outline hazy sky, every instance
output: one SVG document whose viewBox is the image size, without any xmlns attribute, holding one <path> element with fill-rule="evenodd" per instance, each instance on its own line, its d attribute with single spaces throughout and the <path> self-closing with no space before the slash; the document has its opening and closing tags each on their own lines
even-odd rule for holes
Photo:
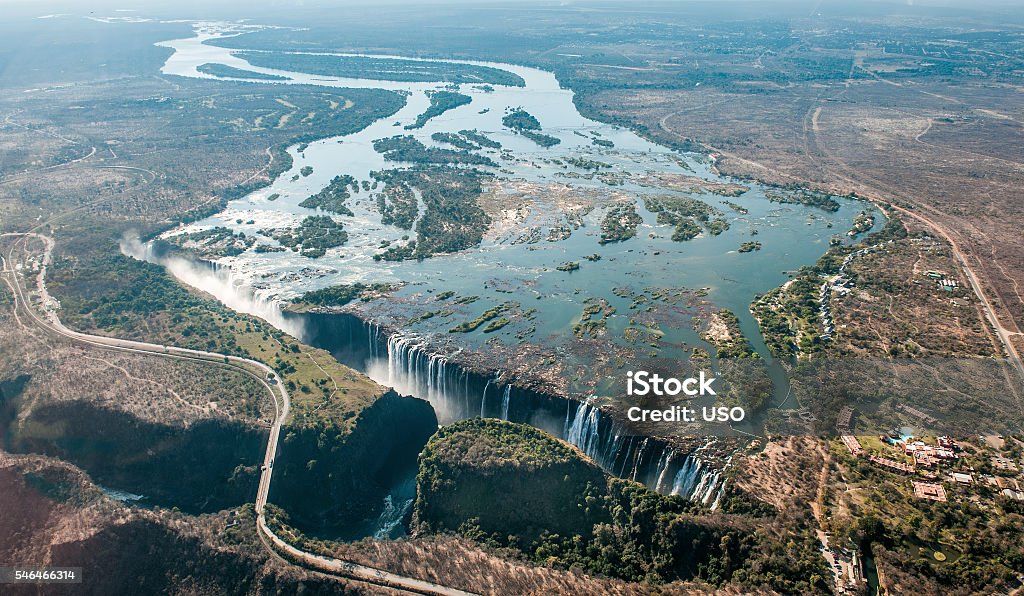
<svg viewBox="0 0 1024 596">
<path fill-rule="evenodd" d="M 250 14 L 254 12 L 270 12 L 292 8 L 314 9 L 322 6 L 326 9 L 342 9 L 349 7 L 392 5 L 461 5 L 472 6 L 502 4 L 513 6 L 519 5 L 566 6 L 594 4 L 627 8 L 644 4 L 643 0 L 406 0 L 276 0 L 245 0 L 0 0 L 0 5 L 8 11 L 14 10 L 22 16 L 62 13 L 76 14 L 106 12 L 111 13 L 118 9 L 134 9 L 141 13 L 158 14 L 172 13 L 182 15 L 192 12 L 198 15 L 212 13 L 230 12 L 235 7 Z M 865 4 L 928 7 L 953 7 L 967 10 L 993 8 L 1020 8 L 1024 0 L 652 0 L 663 7 L 677 5 L 682 8 L 691 3 L 711 4 L 719 2 L 737 2 L 768 7 L 774 5 L 822 7 Z"/>
<path fill-rule="evenodd" d="M 143 9 L 156 6 L 217 6 L 228 7 L 235 5 L 249 9 L 325 5 L 339 7 L 358 5 L 403 4 L 407 5 L 484 4 L 537 4 L 560 5 L 587 4 L 587 0 L 346 0 L 342 3 L 329 0 L 265 0 L 260 2 L 237 0 L 54 0 L 0 0 L 0 5 L 31 5 L 43 12 L 52 7 L 61 7 L 82 12 L 94 10 L 111 10 L 121 8 Z M 981 5 L 1007 6 L 1020 4 L 1020 0 L 818 0 L 804 0 L 808 4 L 862 4 L 866 2 L 905 5 L 971 7 Z M 727 1 L 770 4 L 775 3 L 795 4 L 794 0 L 713 0 L 717 2 Z M 640 3 L 635 0 L 596 0 L 596 3 L 628 6 Z M 705 0 L 659 0 L 661 4 L 685 4 L 692 1 L 709 1 Z"/>
</svg>

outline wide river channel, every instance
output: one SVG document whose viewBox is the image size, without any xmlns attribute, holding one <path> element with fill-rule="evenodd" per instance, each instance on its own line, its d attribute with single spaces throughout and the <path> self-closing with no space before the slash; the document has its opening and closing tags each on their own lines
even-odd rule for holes
<svg viewBox="0 0 1024 596">
<path fill-rule="evenodd" d="M 703 303 L 732 310 L 755 350 L 771 362 L 749 304 L 759 295 L 787 282 L 788 273 L 813 263 L 827 250 L 830 240 L 853 241 L 845 234 L 860 211 L 874 212 L 876 229 L 884 220 L 869 204 L 838 197 L 838 211 L 768 200 L 772 189 L 719 176 L 708 156 L 681 153 L 653 143 L 624 128 L 587 119 L 577 111 L 572 91 L 562 88 L 553 73 L 519 65 L 462 61 L 445 62 L 503 69 L 522 78 L 524 86 L 460 84 L 457 90 L 473 100 L 429 120 L 422 128 L 406 129 L 430 105 L 429 93 L 453 87 L 446 80 L 426 83 L 350 78 L 256 67 L 241 57 L 238 50 L 212 45 L 222 38 L 239 34 L 237 25 L 197 24 L 195 37 L 159 43 L 175 51 L 162 68 L 163 74 L 217 80 L 196 68 L 210 63 L 283 79 L 251 81 L 260 86 L 313 85 L 328 88 L 379 88 L 406 94 L 405 107 L 357 133 L 289 147 L 294 165 L 268 186 L 229 203 L 223 212 L 169 232 L 165 237 L 222 226 L 258 238 L 261 245 L 278 244 L 261 230 L 298 226 L 304 218 L 319 213 L 298 204 L 326 187 L 336 175 L 350 175 L 358 181 L 371 181 L 370 172 L 410 166 L 387 160 L 372 147 L 375 139 L 410 134 L 426 146 L 452 148 L 430 138 L 435 134 L 474 130 L 501 144 L 501 148 L 477 150 L 499 164 L 485 194 L 484 207 L 493 222 L 479 247 L 417 261 L 390 262 L 373 260 L 383 243 L 399 243 L 412 232 L 384 224 L 369 191 L 354 194 L 347 204 L 355 214 L 335 217 L 350 235 L 347 243 L 313 259 L 292 251 L 244 253 L 216 260 L 222 270 L 230 272 L 231 286 L 211 288 L 228 306 L 262 316 L 295 334 L 304 333 L 265 309 L 267 304 L 280 304 L 306 292 L 339 284 L 388 282 L 402 285 L 390 298 L 359 305 L 356 314 L 367 323 L 415 339 L 421 349 L 468 362 L 478 356 L 500 372 L 502 358 L 530 349 L 557 354 L 572 398 L 600 401 L 603 382 L 591 376 L 614 376 L 633 366 L 630 356 L 686 360 L 695 348 L 708 348 L 693 321 Z M 659 223 L 643 199 L 660 196 L 685 196 L 706 202 L 729 224 L 718 236 L 706 232 L 689 241 L 672 241 L 673 227 Z M 445 396 L 427 395 L 408 371 L 372 345 L 361 369 L 382 384 L 431 400 L 443 423 L 461 416 L 445 411 Z M 600 244 L 600 223 L 609 208 L 631 202 L 642 220 L 633 239 Z M 500 330 L 449 333 L 451 326 L 513 300 L 521 314 Z M 544 133 L 561 141 L 547 149 L 503 125 L 502 116 L 518 106 L 537 118 Z M 656 325 L 642 317 L 644 300 L 678 289 L 686 289 L 689 302 L 665 304 Z M 580 335 L 578 325 L 588 304 L 601 303 L 603 322 L 597 338 Z M 419 317 L 445 292 L 476 299 L 452 307 L 444 316 Z M 779 401 L 789 388 L 782 367 L 768 366 Z M 657 330 L 658 348 L 636 340 L 630 329 Z M 720 190 L 738 183 L 748 189 L 734 197 Z M 740 253 L 741 244 L 758 241 L 760 249 Z M 569 261 L 581 264 L 577 272 L 557 270 Z M 570 434 L 571 411 L 566 417 L 564 436 Z M 238 300 L 238 293 L 259 296 L 254 300 Z M 408 485 L 393 496 L 407 498 Z M 613 352 L 626 358 L 605 358 Z"/>
</svg>

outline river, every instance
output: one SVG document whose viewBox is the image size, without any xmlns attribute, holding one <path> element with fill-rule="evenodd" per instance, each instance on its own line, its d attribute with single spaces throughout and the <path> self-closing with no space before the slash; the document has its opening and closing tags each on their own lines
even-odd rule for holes
<svg viewBox="0 0 1024 596">
<path fill-rule="evenodd" d="M 256 85 L 314 85 L 331 88 L 380 88 L 406 94 L 404 108 L 356 133 L 289 147 L 294 165 L 270 185 L 229 203 L 223 212 L 168 232 L 163 238 L 220 226 L 260 238 L 260 244 L 277 244 L 261 230 L 293 226 L 315 212 L 298 204 L 327 186 L 338 174 L 369 182 L 371 172 L 407 165 L 388 161 L 372 147 L 374 139 L 410 134 L 429 147 L 439 147 L 432 134 L 475 130 L 502 144 L 500 149 L 479 149 L 500 165 L 487 191 L 486 209 L 494 222 L 479 247 L 418 261 L 384 262 L 372 259 L 384 243 L 400 243 L 410 232 L 384 223 L 369 192 L 354 195 L 347 203 L 354 215 L 341 217 L 350 240 L 317 260 L 290 251 L 258 253 L 254 250 L 216 260 L 221 281 L 204 288 L 237 310 L 261 316 L 284 328 L 278 305 L 308 291 L 339 284 L 392 282 L 403 286 L 388 298 L 360 304 L 351 311 L 364 322 L 354 365 L 380 383 L 431 401 L 443 422 L 477 414 L 537 423 L 522 405 L 536 403 L 537 396 L 512 387 L 541 369 L 540 361 L 511 362 L 524 354 L 554 355 L 566 396 L 577 400 L 539 426 L 589 448 L 585 450 L 618 474 L 635 477 L 665 492 L 683 493 L 713 503 L 720 469 L 711 480 L 706 462 L 674 453 L 663 444 L 627 436 L 610 421 L 591 421 L 603 400 L 616 400 L 614 379 L 639 361 L 686 362 L 699 347 L 714 352 L 697 331 L 712 309 L 727 308 L 737 315 L 742 330 L 767 363 L 778 404 L 789 392 L 784 369 L 771 360 L 749 306 L 756 296 L 786 282 L 788 273 L 815 262 L 836 236 L 849 243 L 845 234 L 857 214 L 872 206 L 838 197 L 838 211 L 769 201 L 762 186 L 745 182 L 746 191 L 732 198 L 719 191 L 739 182 L 719 176 L 707 156 L 674 152 L 620 127 L 587 119 L 576 110 L 572 91 L 561 87 L 553 73 L 518 65 L 456 60 L 446 62 L 496 68 L 521 76 L 525 86 L 461 85 L 457 89 L 473 101 L 432 118 L 422 128 L 404 129 L 430 105 L 428 93 L 453 87 L 444 81 L 426 83 L 347 78 L 255 67 L 231 50 L 210 44 L 245 29 L 227 23 L 200 23 L 194 37 L 158 43 L 174 51 L 161 69 L 165 75 L 217 79 L 196 69 L 203 64 L 218 64 L 285 79 L 252 82 Z M 725 232 L 678 243 L 642 199 L 659 196 L 694 197 L 712 206 L 729 225 Z M 634 203 L 642 220 L 635 237 L 623 242 L 600 243 L 600 222 L 610 207 L 623 202 Z M 522 315 L 498 332 L 448 333 L 453 324 L 513 299 Z M 531 113 L 560 144 L 545 148 L 503 125 L 502 117 L 517 106 Z M 443 316 L 422 316 L 443 292 L 476 299 Z M 589 338 L 578 333 L 582 310 L 594 303 L 603 304 L 602 327 Z M 407 505 L 389 501 L 381 535 L 393 535 L 394 515 Z M 470 369 L 484 388 L 454 390 Z M 629 341 L 631 329 L 648 332 L 656 343 Z M 580 272 L 568 273 L 555 269 L 566 262 L 582 263 Z M 761 249 L 741 254 L 737 247 L 755 238 Z M 388 500 L 409 499 L 407 485 L 388 495 Z M 290 327 L 285 330 L 308 339 L 319 332 Z M 555 228 L 568 228 L 569 235 L 548 241 Z M 170 270 L 188 283 L 197 283 L 179 268 Z M 581 159 L 601 163 L 599 175 Z M 876 229 L 884 219 L 876 212 Z"/>
</svg>

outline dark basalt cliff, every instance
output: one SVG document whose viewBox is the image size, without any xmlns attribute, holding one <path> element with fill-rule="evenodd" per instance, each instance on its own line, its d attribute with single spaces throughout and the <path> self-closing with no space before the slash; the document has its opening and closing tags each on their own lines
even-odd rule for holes
<svg viewBox="0 0 1024 596">
<path fill-rule="evenodd" d="M 0 379 L 0 448 L 10 450 L 9 441 L 9 427 L 16 417 L 17 411 L 18 399 L 25 387 L 32 378 L 28 375 L 21 375 L 6 379 Z"/>
<path fill-rule="evenodd" d="M 57 546 L 54 550 L 54 559 L 68 566 L 83 567 L 82 594 L 161 594 L 180 593 L 203 594 L 271 594 L 276 595 L 299 594 L 362 594 L 361 590 L 323 576 L 312 577 L 292 569 L 284 569 L 266 564 L 264 553 L 257 549 L 244 551 L 216 548 L 192 536 L 182 536 L 166 524 L 146 519 L 133 519 L 124 524 L 107 526 L 87 538 Z M 63 586 L 51 586 L 38 590 L 42 594 L 61 594 Z"/>
<path fill-rule="evenodd" d="M 254 501 L 269 430 L 249 422 L 208 417 L 189 424 L 166 424 L 143 419 L 129 413 L 81 400 L 28 405 L 20 394 L 27 378 L 17 378 L 0 383 L 0 447 L 15 453 L 31 453 L 55 457 L 77 465 L 102 487 L 144 496 L 140 504 L 176 508 L 191 514 L 210 513 Z M 401 474 L 407 474 L 428 439 L 438 429 L 436 414 L 426 401 L 401 396 L 391 390 L 361 412 L 354 424 L 341 425 L 328 419 L 305 420 L 302 426 L 284 426 L 275 469 L 270 501 L 284 508 L 299 529 L 315 534 L 322 533 L 338 537 L 355 537 L 366 522 L 379 516 L 385 494 Z"/>
<path fill-rule="evenodd" d="M 712 514 L 681 497 L 660 495 L 635 482 L 610 477 L 576 448 L 530 426 L 489 419 L 471 419 L 444 427 L 429 443 L 421 456 L 412 526 L 417 534 L 454 533 L 498 547 L 518 550 L 535 564 L 578 568 L 587 572 L 655 584 L 699 577 L 715 585 L 728 580 L 756 543 L 752 529 L 718 514 Z"/>
<path fill-rule="evenodd" d="M 71 401 L 33 407 L 24 421 L 7 423 L 7 444 L 10 451 L 48 455 L 70 462 L 83 469 L 101 486 L 146 496 L 143 504 L 176 507 L 189 513 L 204 513 L 240 505 L 255 498 L 259 467 L 268 436 L 267 429 L 237 421 L 220 419 L 204 419 L 189 425 L 174 426 L 143 420 L 125 412 L 100 407 L 87 401 Z"/>
<path fill-rule="evenodd" d="M 472 419 L 445 427 L 427 446 L 422 455 L 417 483 L 418 495 L 414 512 L 414 524 L 419 532 L 457 531 L 467 522 L 476 524 L 483 533 L 518 536 L 522 546 L 528 546 L 545 531 L 563 536 L 590 535 L 594 524 L 611 520 L 600 499 L 606 495 L 606 479 L 601 469 L 572 446 L 530 426 L 489 419 Z"/>
<path fill-rule="evenodd" d="M 159 510 L 128 507 L 111 502 L 75 467 L 38 456 L 6 456 L 0 463 L 0 501 L 5 515 L 0 516 L 0 559 L 10 564 L 37 565 L 41 561 L 52 561 L 56 565 L 82 568 L 78 585 L 9 585 L 2 591 L 5 596 L 63 594 L 257 594 L 362 594 L 366 591 L 343 581 L 312 575 L 298 568 L 278 563 L 260 545 L 256 534 L 254 511 L 248 506 L 223 514 L 193 517 L 165 509 Z"/>
<path fill-rule="evenodd" d="M 347 434 L 329 421 L 320 421 L 300 428 L 285 427 L 274 471 L 270 501 L 286 510 L 293 524 L 304 532 L 347 536 L 366 521 L 379 515 L 387 489 L 415 458 L 438 427 L 436 415 L 427 401 L 401 396 L 392 390 L 361 412 L 352 431 Z"/>
</svg>

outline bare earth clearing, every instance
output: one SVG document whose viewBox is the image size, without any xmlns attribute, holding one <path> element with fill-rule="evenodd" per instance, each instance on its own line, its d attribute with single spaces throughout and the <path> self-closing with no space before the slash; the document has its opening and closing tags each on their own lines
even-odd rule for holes
<svg viewBox="0 0 1024 596">
<path fill-rule="evenodd" d="M 1019 88 L 893 84 L 874 79 L 833 86 L 797 86 L 769 95 L 739 95 L 709 89 L 635 92 L 609 91 L 596 96 L 594 104 L 603 110 L 639 118 L 658 137 L 696 140 L 718 155 L 717 167 L 724 173 L 782 184 L 800 183 L 842 194 L 852 193 L 907 209 L 906 215 L 931 225 L 933 233 L 948 236 L 964 254 L 997 315 L 1002 334 L 1020 351 L 1024 346 L 1024 293 L 1019 280 L 1024 278 L 1024 245 L 1018 223 L 1024 216 L 1018 196 L 1024 181 L 1024 159 Z"/>
</svg>

